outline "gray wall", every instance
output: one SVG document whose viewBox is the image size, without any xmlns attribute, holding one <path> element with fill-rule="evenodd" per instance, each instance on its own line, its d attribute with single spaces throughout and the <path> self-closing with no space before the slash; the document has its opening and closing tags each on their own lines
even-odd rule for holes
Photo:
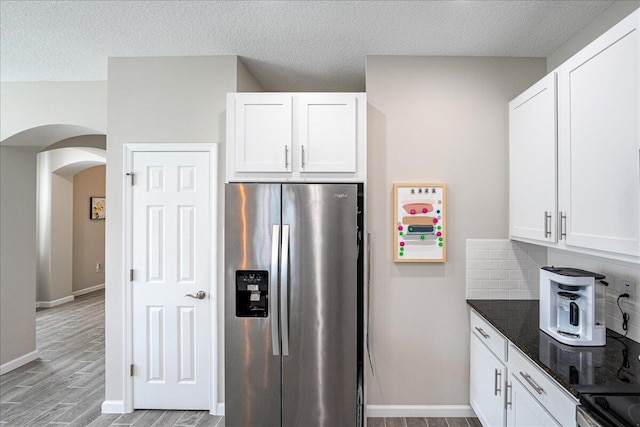
<svg viewBox="0 0 640 427">
<path fill-rule="evenodd" d="M 367 61 L 368 129 L 368 199 L 369 229 L 372 234 L 371 270 L 371 340 L 376 375 L 368 378 L 369 405 L 469 405 L 469 350 L 468 317 L 465 299 L 465 240 L 471 238 L 504 238 L 508 236 L 508 101 L 545 75 L 545 58 L 397 57 L 371 56 Z M 396 182 L 431 182 L 447 184 L 447 263 L 393 263 L 392 242 L 392 184 Z"/>
<path fill-rule="evenodd" d="M 212 57 L 110 58 L 108 66 L 108 110 L 106 195 L 109 202 L 109 213 L 106 225 L 106 401 L 123 402 L 123 376 L 125 369 L 123 362 L 123 316 L 124 292 L 122 256 L 123 234 L 122 217 L 116 213 L 122 212 L 123 157 L 123 144 L 133 142 L 211 142 L 225 144 L 226 92 L 235 92 L 237 85 L 237 56 L 219 56 Z M 219 268 L 218 317 L 218 346 L 223 344 L 223 305 L 222 268 Z M 219 394 L 221 399 L 224 391 L 223 374 L 224 360 L 219 359 Z M 222 259 L 222 221 L 218 222 L 218 260 Z M 224 157 L 219 157 L 219 167 L 224 168 Z M 222 206 L 218 206 L 218 213 L 222 213 Z M 224 176 L 222 170 L 218 176 Z"/>
<path fill-rule="evenodd" d="M 73 281 L 72 290 L 75 292 L 104 283 L 105 227 L 105 220 L 89 220 L 89 211 L 90 197 L 105 197 L 106 166 L 96 166 L 77 173 L 73 177 Z M 101 272 L 96 272 L 96 263 L 101 263 Z"/>
<path fill-rule="evenodd" d="M 36 350 L 35 332 L 36 266 L 36 148 L 21 148 L 0 146 L 0 313 L 0 366 L 28 354 Z"/>
<path fill-rule="evenodd" d="M 625 17 L 640 7 L 640 1 L 636 0 L 632 1 L 617 0 L 590 23 L 579 32 L 573 36 L 552 54 L 547 57 L 547 71 L 550 72 L 605 32 Z"/>
</svg>

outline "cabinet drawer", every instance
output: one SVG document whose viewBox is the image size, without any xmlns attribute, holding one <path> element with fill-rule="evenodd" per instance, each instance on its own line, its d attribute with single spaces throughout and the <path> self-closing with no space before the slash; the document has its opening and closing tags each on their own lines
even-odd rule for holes
<svg viewBox="0 0 640 427">
<path fill-rule="evenodd" d="M 529 391 L 556 420 L 563 426 L 571 425 L 575 425 L 576 408 L 577 404 L 576 400 L 563 390 L 551 377 L 536 366 L 512 344 L 509 344 L 509 360 L 508 367 L 510 374 L 517 378 L 527 391 Z"/>
<path fill-rule="evenodd" d="M 507 339 L 491 325 L 476 313 L 475 311 L 471 310 L 470 313 L 470 327 L 472 332 L 502 361 L 506 361 Z"/>
</svg>

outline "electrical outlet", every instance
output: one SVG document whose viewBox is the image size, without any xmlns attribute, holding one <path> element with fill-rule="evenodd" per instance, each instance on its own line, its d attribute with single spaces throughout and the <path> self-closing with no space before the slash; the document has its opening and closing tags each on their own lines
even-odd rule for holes
<svg viewBox="0 0 640 427">
<path fill-rule="evenodd" d="M 616 279 L 616 289 L 622 294 L 626 293 L 629 294 L 629 299 L 634 301 L 635 297 L 636 284 L 628 280 Z"/>
<path fill-rule="evenodd" d="M 96 271 L 97 273 L 101 271 L 101 263 L 98 262 L 96 265 Z"/>
</svg>

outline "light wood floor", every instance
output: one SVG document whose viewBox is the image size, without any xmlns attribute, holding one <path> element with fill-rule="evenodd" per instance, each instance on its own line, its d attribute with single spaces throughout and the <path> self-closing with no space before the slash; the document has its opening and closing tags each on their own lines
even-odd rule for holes
<svg viewBox="0 0 640 427">
<path fill-rule="evenodd" d="M 205 411 L 164 411 L 138 410 L 128 414 L 101 414 L 101 405 L 104 400 L 105 379 L 104 348 L 104 290 L 78 297 L 72 302 L 52 308 L 38 310 L 36 314 L 36 328 L 37 348 L 40 358 L 0 377 L 0 426 L 93 426 L 130 426 L 141 427 L 184 426 L 224 427 L 224 417 L 214 416 Z M 369 427 L 480 427 L 479 422 L 474 418 L 368 418 Z"/>
</svg>

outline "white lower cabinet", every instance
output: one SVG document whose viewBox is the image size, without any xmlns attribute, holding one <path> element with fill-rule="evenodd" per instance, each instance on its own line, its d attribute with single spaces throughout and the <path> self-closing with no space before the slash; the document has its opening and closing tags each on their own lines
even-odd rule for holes
<svg viewBox="0 0 640 427">
<path fill-rule="evenodd" d="M 507 395 L 506 400 L 507 411 L 506 418 L 506 425 L 509 427 L 533 427 L 560 426 L 560 425 L 525 388 L 520 382 L 515 375 L 511 374 L 506 386 L 506 391 Z"/>
<path fill-rule="evenodd" d="M 487 348 L 473 332 L 471 336 L 470 371 L 470 402 L 478 417 L 482 424 L 486 426 L 503 426 L 505 417 L 504 404 L 504 380 L 506 376 L 506 368 L 502 361 Z"/>
<path fill-rule="evenodd" d="M 486 427 L 536 427 L 575 426 L 576 407 L 579 402 L 536 365 L 475 311 L 470 310 L 470 403 L 482 425 Z"/>
</svg>

